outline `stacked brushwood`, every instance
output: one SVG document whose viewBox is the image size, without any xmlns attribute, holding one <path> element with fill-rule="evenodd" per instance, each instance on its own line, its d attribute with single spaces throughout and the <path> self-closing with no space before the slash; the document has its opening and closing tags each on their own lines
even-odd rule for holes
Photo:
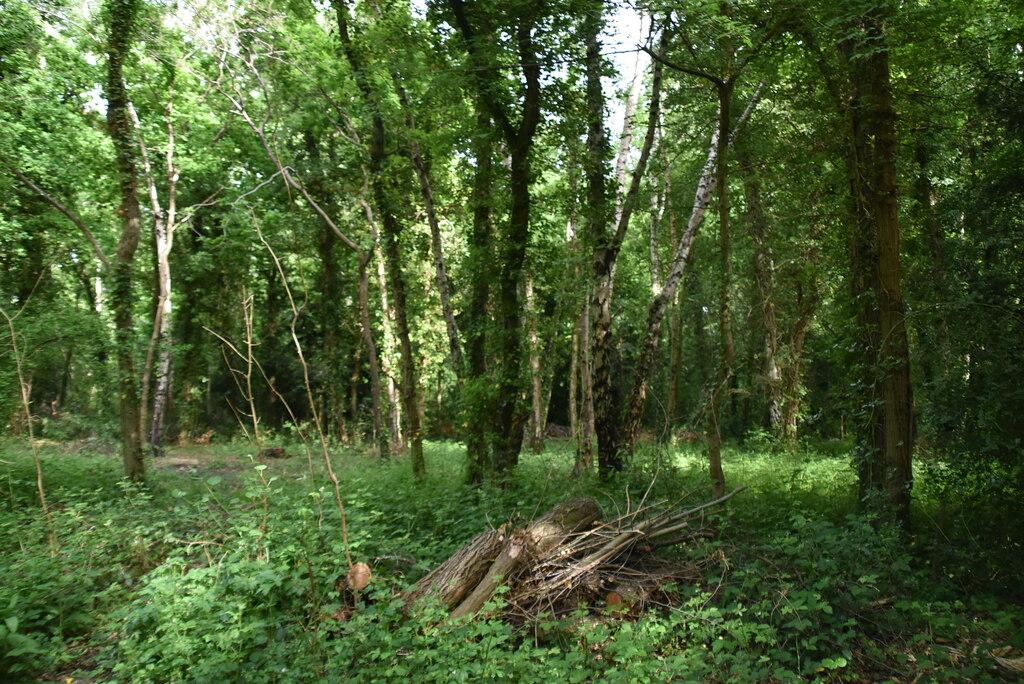
<svg viewBox="0 0 1024 684">
<path fill-rule="evenodd" d="M 406 605 L 411 609 L 424 600 L 435 599 L 447 609 L 450 619 L 475 615 L 502 585 L 508 614 L 530 621 L 541 615 L 564 615 L 583 605 L 606 605 L 616 615 L 640 609 L 663 594 L 663 590 L 674 583 L 697 580 L 699 569 L 694 563 L 660 558 L 654 553 L 659 549 L 686 543 L 708 536 L 708 518 L 721 511 L 721 505 L 745 488 L 741 487 L 720 498 L 698 505 L 641 504 L 611 520 L 602 523 L 603 511 L 593 499 L 579 498 L 566 500 L 525 526 L 508 524 L 482 532 L 420 581 L 406 596 Z"/>
</svg>

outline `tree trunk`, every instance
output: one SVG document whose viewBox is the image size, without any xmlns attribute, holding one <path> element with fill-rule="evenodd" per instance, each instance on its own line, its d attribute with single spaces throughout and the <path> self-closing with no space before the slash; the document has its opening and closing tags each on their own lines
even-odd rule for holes
<svg viewBox="0 0 1024 684">
<path fill-rule="evenodd" d="M 533 134 L 528 138 L 516 138 L 511 148 L 511 175 L 510 179 L 511 205 L 508 230 L 502 242 L 500 261 L 501 266 L 498 284 L 498 314 L 500 329 L 497 345 L 500 364 L 498 383 L 498 429 L 499 441 L 494 456 L 496 472 L 509 471 L 517 465 L 522 443 L 525 414 L 522 407 L 523 386 L 521 381 L 522 353 L 522 308 L 519 298 L 519 287 L 522 279 L 529 233 L 530 187 L 530 166 L 529 157 Z"/>
<path fill-rule="evenodd" d="M 754 274 L 756 283 L 764 350 L 764 384 L 768 407 L 770 426 L 777 439 L 785 437 L 787 424 L 784 418 L 782 363 L 780 356 L 780 335 L 776 311 L 775 262 L 767 237 L 767 228 L 761 199 L 760 184 L 749 150 L 741 150 L 739 158 L 746 208 L 745 217 L 748 231 L 754 243 Z"/>
<path fill-rule="evenodd" d="M 445 263 L 440 228 L 435 205 L 432 186 L 426 164 L 418 144 L 415 139 L 416 126 L 407 94 L 396 73 L 392 71 L 393 83 L 405 116 L 406 127 L 411 135 L 407 140 L 420 188 L 431 236 L 431 250 L 435 266 L 435 278 L 449 342 L 449 349 L 455 374 L 461 378 L 464 374 L 463 357 L 458 328 L 451 299 L 451 291 Z"/>
<path fill-rule="evenodd" d="M 166 211 L 161 204 L 147 147 L 140 134 L 138 142 L 150 200 L 153 225 L 153 239 L 157 281 L 157 298 L 154 313 L 153 330 L 142 376 L 140 406 L 140 426 L 144 431 L 147 426 L 146 412 L 155 360 L 156 384 L 153 399 L 153 413 L 149 424 L 148 437 L 151 453 L 156 457 L 163 456 L 163 438 L 165 417 L 169 400 L 171 380 L 172 345 L 171 335 L 173 327 L 171 294 L 172 287 L 169 256 L 173 245 L 173 232 L 175 227 L 178 171 L 175 166 L 175 130 L 173 124 L 173 95 L 169 91 L 165 112 L 168 139 L 165 158 L 165 171 L 168 195 L 168 205 Z M 129 103 L 129 113 L 136 129 L 141 129 L 135 109 Z"/>
<path fill-rule="evenodd" d="M 732 322 L 731 292 L 733 271 L 729 212 L 728 155 L 731 132 L 730 120 L 733 89 L 732 80 L 728 80 L 718 88 L 719 110 L 719 149 L 717 157 L 716 180 L 718 194 L 719 224 L 719 246 L 721 270 L 721 285 L 719 305 L 719 327 L 721 342 L 721 365 L 720 372 L 722 379 L 720 389 L 726 392 L 730 433 L 736 414 L 737 392 L 735 366 L 735 346 Z M 731 65 L 732 50 L 728 49 L 728 58 Z M 721 430 L 721 422 L 716 420 L 716 429 Z"/>
<path fill-rule="evenodd" d="M 625 415 L 625 441 L 631 451 L 635 449 L 640 427 L 646 396 L 647 385 L 655 354 L 660 338 L 660 329 L 667 306 L 673 300 L 688 262 L 692 244 L 714 191 L 715 183 L 714 169 L 717 157 L 719 132 L 716 128 L 695 196 L 694 204 L 688 224 L 676 248 L 674 259 L 660 291 L 653 299 L 649 308 L 646 332 L 634 374 L 632 391 Z"/>
<path fill-rule="evenodd" d="M 854 244 L 854 291 L 863 304 L 860 319 L 864 341 L 868 348 L 865 389 L 872 395 L 864 398 L 872 403 L 861 439 L 865 442 L 859 474 L 862 501 L 868 502 L 875 491 L 881 494 L 896 519 L 907 528 L 910 522 L 910 492 L 912 481 L 913 415 L 908 340 L 904 321 L 905 309 L 901 293 L 899 254 L 899 226 L 895 161 L 897 141 L 891 91 L 889 61 L 881 12 L 878 8 L 861 18 L 859 27 L 872 42 L 873 48 L 867 55 L 854 54 L 854 45 L 845 43 L 840 47 L 850 69 L 852 92 L 850 111 L 852 127 L 852 202 L 856 215 L 858 232 Z"/>
<path fill-rule="evenodd" d="M 412 345 L 407 311 L 405 278 L 402 266 L 402 256 L 399 241 L 401 230 L 397 217 L 387 208 L 386 190 L 381 186 L 375 194 L 383 209 L 383 232 L 389 285 L 392 293 L 400 353 L 401 385 L 400 389 L 405 423 L 405 440 L 409 448 L 411 465 L 415 477 L 420 478 L 425 474 L 416 371 L 416 361 Z M 381 129 L 381 152 L 383 149 L 383 129 Z M 377 168 L 374 175 L 383 174 L 382 170 Z"/>
<path fill-rule="evenodd" d="M 685 230 L 677 246 L 673 261 L 660 291 L 653 299 L 649 307 L 647 326 L 644 340 L 641 345 L 629 401 L 625 414 L 625 441 L 631 450 L 635 449 L 645 402 L 647 386 L 654 358 L 660 339 L 661 326 L 666 309 L 674 297 L 686 268 L 693 242 L 715 190 L 717 174 L 717 162 L 720 146 L 721 130 L 716 126 L 695 195 L 692 211 Z M 733 137 L 753 112 L 759 99 L 760 89 L 751 100 L 733 128 Z"/>
<path fill-rule="evenodd" d="M 118 363 L 123 465 L 126 475 L 131 481 L 142 482 L 145 473 L 142 451 L 139 405 L 133 346 L 132 286 L 133 260 L 140 240 L 141 228 L 141 212 L 138 195 L 138 177 L 133 129 L 129 112 L 130 102 L 123 74 L 124 61 L 131 49 L 139 5 L 137 0 L 108 0 L 109 26 L 107 45 L 107 72 L 106 89 L 108 130 L 112 140 L 117 160 L 121 201 L 118 213 L 121 220 L 121 234 L 117 250 L 113 274 L 114 282 L 111 289 Z"/>
<path fill-rule="evenodd" d="M 812 197 L 812 204 L 815 210 L 812 220 L 809 241 L 803 253 L 804 264 L 812 270 L 806 283 L 799 280 L 795 283 L 797 316 L 788 343 L 788 360 L 783 366 L 783 414 L 782 437 L 793 444 L 798 437 L 797 424 L 801 401 L 801 387 L 803 380 L 803 348 L 810 325 L 815 315 L 820 300 L 818 278 L 816 268 L 820 260 L 818 244 L 821 232 L 821 223 L 817 214 L 818 202 L 816 197 Z"/>
<path fill-rule="evenodd" d="M 663 67 L 658 61 L 654 66 L 647 129 L 639 158 L 633 172 L 629 188 L 622 198 L 621 209 L 616 212 L 615 234 L 609 239 L 602 223 L 596 224 L 594 262 L 596 281 L 594 300 L 594 378 L 595 431 L 597 435 L 599 468 L 603 474 L 623 469 L 624 461 L 620 446 L 622 415 L 619 408 L 620 403 L 611 380 L 610 356 L 611 348 L 611 303 L 615 266 L 635 204 L 641 180 L 645 172 L 660 120 L 660 100 Z M 603 101 L 598 68 L 600 63 L 595 56 L 593 70 L 588 57 L 588 107 L 590 118 L 598 122 L 600 137 L 595 137 L 595 145 L 588 149 L 588 162 L 592 167 L 588 174 L 588 182 L 591 188 L 591 207 L 603 206 L 604 176 L 600 164 L 603 142 L 603 129 L 600 125 L 600 117 L 603 112 Z M 632 414 L 627 414 L 625 432 L 627 444 L 632 434 Z M 662 49 L 667 44 L 669 32 L 666 28 L 662 35 Z M 595 31 L 593 43 L 595 52 L 600 48 Z M 639 420 L 637 416 L 635 432 L 638 432 Z M 588 55 L 592 52 L 588 43 Z"/>
<path fill-rule="evenodd" d="M 505 472 L 516 466 L 522 445 L 525 420 L 521 374 L 522 362 L 522 309 L 519 298 L 530 228 L 531 189 L 532 175 L 530 157 L 541 116 L 540 99 L 541 66 L 534 45 L 535 23 L 542 9 L 540 2 L 523 6 L 517 16 L 517 25 L 510 30 L 515 37 L 521 75 L 516 80 L 523 83 L 519 100 L 518 125 L 512 123 L 512 117 L 494 91 L 505 86 L 505 79 L 490 57 L 479 52 L 479 37 L 471 25 L 464 0 L 449 0 L 455 25 L 463 37 L 470 60 L 478 97 L 503 137 L 510 160 L 509 192 L 510 208 L 507 230 L 502 241 L 499 260 L 497 314 L 499 334 L 495 342 L 498 361 L 495 434 L 496 440 L 492 461 L 496 472 Z"/>
<path fill-rule="evenodd" d="M 383 383 L 382 388 L 386 398 L 387 426 L 390 437 L 391 452 L 383 456 L 397 453 L 405 448 L 404 436 L 401 429 L 401 417 L 402 409 L 398 393 L 393 360 L 395 356 L 396 316 L 392 299 L 389 295 L 389 288 L 386 272 L 386 259 L 382 245 L 381 233 L 377 226 L 376 210 L 370 223 L 375 269 L 375 278 L 380 298 L 380 305 L 383 316 L 383 331 L 379 359 Z"/>
<path fill-rule="evenodd" d="M 492 410 L 493 401 L 487 381 L 486 347 L 491 276 L 493 272 L 491 240 L 491 201 L 493 143 L 489 134 L 491 121 L 478 95 L 475 99 L 477 132 L 473 140 L 473 152 L 476 164 L 473 180 L 473 219 L 468 258 L 470 267 L 470 300 L 467 312 L 468 320 L 465 330 L 468 355 L 468 382 L 474 391 L 475 401 L 467 402 L 463 409 L 467 455 L 467 481 L 479 485 L 490 465 L 490 454 L 486 433 Z"/>
<path fill-rule="evenodd" d="M 420 478 L 425 472 L 421 432 L 415 357 L 410 335 L 405 278 L 402 263 L 401 247 L 399 242 L 402 228 L 395 211 L 394 184 L 391 170 L 385 168 L 387 160 L 386 143 L 387 132 L 379 103 L 379 95 L 374 91 L 366 72 L 366 61 L 356 50 L 349 34 L 348 9 L 346 0 L 334 0 L 341 45 L 365 105 L 372 111 L 372 126 L 369 146 L 370 180 L 374 202 L 380 222 L 388 289 L 391 295 L 400 352 L 401 398 L 406 428 L 404 432 L 410 451 L 411 466 L 415 477 Z"/>
<path fill-rule="evenodd" d="M 581 409 L 580 416 L 581 424 L 579 438 L 578 457 L 579 470 L 588 470 L 593 466 L 595 429 L 595 410 L 593 394 L 591 347 L 590 340 L 591 322 L 591 304 L 589 300 L 584 301 L 579 325 Z M 574 466 L 574 473 L 579 471 Z"/>
<path fill-rule="evenodd" d="M 672 303 L 673 308 L 669 325 L 669 358 L 666 415 L 666 431 L 674 442 L 675 428 L 680 415 L 679 402 L 679 395 L 681 367 L 682 319 L 681 293 L 683 286 L 681 285 L 674 295 Z M 676 245 L 678 240 L 675 212 L 671 205 L 672 192 L 670 181 L 670 169 L 667 163 L 664 171 L 663 192 L 665 199 L 663 203 L 668 216 L 670 245 Z"/>
<path fill-rule="evenodd" d="M 535 298 L 532 278 L 526 277 L 525 288 L 529 364 L 531 395 L 531 410 L 529 422 L 529 446 L 534 453 L 542 453 L 545 447 L 544 442 L 544 432 L 545 426 L 543 384 L 540 356 L 541 352 L 537 327 L 538 323 Z"/>
</svg>

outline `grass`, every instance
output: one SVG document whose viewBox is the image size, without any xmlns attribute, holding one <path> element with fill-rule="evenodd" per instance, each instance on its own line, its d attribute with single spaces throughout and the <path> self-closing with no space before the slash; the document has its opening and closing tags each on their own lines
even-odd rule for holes
<svg viewBox="0 0 1024 684">
<path fill-rule="evenodd" d="M 118 456 L 96 444 L 44 444 L 41 451 L 52 523 L 38 513 L 30 453 L 24 445 L 5 440 L 0 448 L 0 670 L 3 681 L 408 681 L 573 681 L 876 681 L 935 680 L 1013 681 L 1012 665 L 1024 649 L 1024 619 L 1013 579 L 1020 558 L 995 553 L 1008 546 L 952 532 L 978 529 L 964 509 L 950 531 L 934 528 L 937 501 L 918 497 L 918 535 L 910 538 L 856 513 L 855 479 L 846 456 L 838 449 L 778 451 L 767 448 L 728 448 L 723 456 L 729 485 L 751 488 L 730 502 L 714 539 L 699 548 L 681 549 L 705 568 L 702 581 L 669 590 L 672 605 L 626 619 L 606 616 L 599 607 L 582 607 L 576 618 L 522 631 L 502 621 L 496 604 L 487 617 L 465 624 L 439 623 L 431 613 L 405 620 L 393 597 L 477 533 L 517 515 L 528 519 L 570 495 L 594 496 L 609 515 L 647 492 L 656 500 L 705 500 L 710 492 L 700 449 L 647 447 L 629 471 L 608 482 L 568 479 L 573 449 L 555 441 L 543 455 L 525 454 L 513 480 L 473 489 L 462 484 L 462 446 L 432 442 L 426 449 L 428 477 L 415 483 L 404 460 L 376 461 L 348 448 L 331 450 L 344 495 L 352 559 L 371 563 L 375 577 L 365 593 L 345 588 L 345 551 L 338 512 L 317 454 L 309 461 L 301 445 L 284 444 L 291 458 L 258 463 L 247 444 L 227 443 L 176 449 L 151 464 L 149 486 L 142 490 L 122 484 Z"/>
</svg>

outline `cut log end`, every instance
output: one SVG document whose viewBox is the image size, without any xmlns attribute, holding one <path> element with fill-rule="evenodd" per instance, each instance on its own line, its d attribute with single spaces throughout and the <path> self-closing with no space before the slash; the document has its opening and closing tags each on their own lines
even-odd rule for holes
<svg viewBox="0 0 1024 684">
<path fill-rule="evenodd" d="M 512 613 L 527 617 L 562 606 L 572 611 L 580 601 L 598 600 L 622 615 L 645 602 L 644 597 L 657 592 L 662 585 L 694 579 L 692 566 L 660 561 L 651 554 L 657 547 L 699 539 L 706 536 L 702 523 L 715 509 L 744 488 L 690 509 L 647 507 L 634 511 L 605 524 L 595 525 L 603 517 L 599 505 L 591 499 L 580 498 L 563 501 L 525 527 L 508 533 L 503 529 L 483 532 L 420 581 L 406 597 L 407 610 L 423 599 L 437 599 L 449 612 L 450 620 L 476 614 L 503 584 L 510 586 L 506 599 Z"/>
</svg>

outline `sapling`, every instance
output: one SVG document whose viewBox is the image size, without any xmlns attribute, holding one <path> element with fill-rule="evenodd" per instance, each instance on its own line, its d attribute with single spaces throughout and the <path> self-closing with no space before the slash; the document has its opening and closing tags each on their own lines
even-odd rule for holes
<svg viewBox="0 0 1024 684">
<path fill-rule="evenodd" d="M 50 526 L 50 535 L 51 547 L 56 542 L 52 528 L 53 521 L 47 504 L 43 480 L 41 462 L 35 437 L 30 404 L 30 386 L 25 377 L 20 349 L 18 345 L 18 336 L 13 322 L 24 310 L 29 300 L 26 300 L 20 310 L 12 317 L 0 306 L 0 313 L 6 321 L 9 332 L 11 349 L 15 363 L 19 386 L 22 406 L 24 413 L 30 445 L 36 472 L 36 484 L 40 503 L 43 514 Z"/>
</svg>

